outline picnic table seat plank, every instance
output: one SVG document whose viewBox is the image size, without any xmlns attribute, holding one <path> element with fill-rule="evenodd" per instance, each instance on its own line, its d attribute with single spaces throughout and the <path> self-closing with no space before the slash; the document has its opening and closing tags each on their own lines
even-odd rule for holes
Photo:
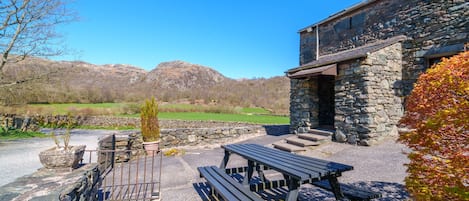
<svg viewBox="0 0 469 201">
<path fill-rule="evenodd" d="M 241 155 L 249 160 L 256 161 L 261 161 L 271 168 L 281 172 L 284 172 L 294 177 L 295 179 L 302 180 L 302 181 L 310 178 L 309 174 L 302 171 L 298 171 L 293 165 L 287 164 L 280 164 L 274 159 L 268 156 L 263 156 L 247 152 L 240 147 L 238 146 L 226 146 L 225 149 Z"/>
<path fill-rule="evenodd" d="M 242 185 L 225 173 L 225 170 L 220 169 L 215 166 L 206 166 L 204 167 L 198 167 L 198 171 L 200 172 L 201 176 L 205 178 L 212 188 L 216 190 L 225 200 L 230 201 L 241 201 L 248 200 L 260 201 L 264 200 L 252 192 L 247 188 L 243 187 Z"/>
<path fill-rule="evenodd" d="M 331 173 L 335 173 L 336 170 L 331 171 L 329 168 L 325 169 L 324 165 L 320 165 L 316 164 L 314 160 L 308 160 L 310 161 L 302 160 L 303 159 L 298 160 L 294 157 L 297 162 L 295 167 L 302 170 L 307 170 L 307 171 L 319 173 L 319 176 L 330 175 Z M 292 156 L 283 155 L 272 152 L 268 149 L 260 149 L 246 148 L 255 153 L 266 155 L 275 156 L 276 159 L 280 162 L 288 161 L 292 159 Z"/>
<path fill-rule="evenodd" d="M 373 199 L 382 197 L 382 193 L 375 192 L 357 187 L 341 183 L 340 182 L 340 187 L 342 192 L 344 196 L 353 201 L 367 201 Z M 312 183 L 313 185 L 327 190 L 331 190 L 331 188 L 330 183 L 326 180 L 322 180 L 324 181 L 314 182 Z"/>
</svg>

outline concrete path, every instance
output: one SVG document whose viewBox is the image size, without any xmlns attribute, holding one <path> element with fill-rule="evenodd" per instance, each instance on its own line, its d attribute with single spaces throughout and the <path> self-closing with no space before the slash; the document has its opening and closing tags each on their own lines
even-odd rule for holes
<svg viewBox="0 0 469 201">
<path fill-rule="evenodd" d="M 383 193 L 383 198 L 379 199 L 384 201 L 397 200 L 406 200 L 410 196 L 405 192 L 403 181 L 406 175 L 405 168 L 403 164 L 407 162 L 407 158 L 401 151 L 406 151 L 405 146 L 395 143 L 395 139 L 389 138 L 384 141 L 380 144 L 372 147 L 364 147 L 330 142 L 300 154 L 322 158 L 355 166 L 353 171 L 345 172 L 343 176 L 338 181 L 375 190 Z M 213 165 L 219 165 L 223 157 L 223 150 L 218 147 L 188 149 L 184 155 L 180 156 L 164 157 L 163 162 L 162 191 L 162 200 L 168 201 L 171 200 L 177 201 L 186 200 L 211 200 L 205 195 L 208 191 L 204 178 L 200 178 L 196 168 L 200 166 Z M 302 185 L 299 196 L 299 200 L 335 200 L 332 194 L 328 192 L 309 185 Z M 269 146 L 272 143 L 291 136 L 292 135 L 284 135 L 278 136 L 267 135 L 243 141 L 240 143 L 255 143 Z M 272 200 L 282 199 L 286 192 L 285 188 L 277 191 L 266 192 Z M 238 157 L 231 157 L 228 165 L 233 167 L 246 166 L 245 161 Z M 274 172 L 270 175 L 276 177 Z"/>
<path fill-rule="evenodd" d="M 39 160 L 39 153 L 48 148 L 55 146 L 53 140 L 50 138 L 35 138 L 33 139 L 5 141 L 0 141 L 0 187 L 15 180 L 15 179 L 32 173 L 42 167 L 42 165 Z M 83 144 L 87 145 L 86 150 L 94 150 L 97 146 L 98 138 L 109 134 L 116 133 L 116 131 L 104 130 L 84 130 L 76 129 L 71 131 L 71 145 L 76 144 Z M 48 133 L 49 129 L 44 129 L 43 132 Z M 63 131 L 56 131 L 59 133 L 64 132 Z"/>
</svg>

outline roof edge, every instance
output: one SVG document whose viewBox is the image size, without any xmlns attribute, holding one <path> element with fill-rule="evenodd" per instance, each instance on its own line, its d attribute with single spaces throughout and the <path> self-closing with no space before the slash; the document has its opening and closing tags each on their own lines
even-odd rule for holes
<svg viewBox="0 0 469 201">
<path fill-rule="evenodd" d="M 328 22 L 345 15 L 351 12 L 355 11 L 372 3 L 378 0 L 362 0 L 364 1 L 355 4 L 351 6 L 330 16 L 318 22 L 305 27 L 299 30 L 298 33 L 300 33 L 307 30 L 309 28 L 317 26 L 322 24 Z"/>
</svg>

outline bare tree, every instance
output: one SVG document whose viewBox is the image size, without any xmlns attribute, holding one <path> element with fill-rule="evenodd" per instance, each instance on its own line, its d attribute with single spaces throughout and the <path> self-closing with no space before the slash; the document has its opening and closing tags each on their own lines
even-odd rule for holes
<svg viewBox="0 0 469 201">
<path fill-rule="evenodd" d="M 59 55 L 63 52 L 58 38 L 60 38 L 55 29 L 56 25 L 72 21 L 76 18 L 76 14 L 67 9 L 65 0 L 0 0 L 0 52 L 1 56 L 0 61 L 0 85 L 10 85 L 27 81 L 33 79 L 17 80 L 14 78 L 7 79 L 5 76 L 4 68 L 8 63 L 21 61 L 28 56 L 54 56 Z"/>
</svg>

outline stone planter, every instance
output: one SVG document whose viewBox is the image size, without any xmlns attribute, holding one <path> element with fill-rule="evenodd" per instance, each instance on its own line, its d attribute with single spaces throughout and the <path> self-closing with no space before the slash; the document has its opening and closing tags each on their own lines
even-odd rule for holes
<svg viewBox="0 0 469 201">
<path fill-rule="evenodd" d="M 144 148 L 148 156 L 153 156 L 156 152 L 157 154 L 159 150 L 159 146 L 160 140 L 157 141 L 145 142 L 143 142 L 143 144 Z"/>
<path fill-rule="evenodd" d="M 39 156 L 40 160 L 44 167 L 48 169 L 66 171 L 70 171 L 78 167 L 80 161 L 83 157 L 86 146 L 84 145 L 79 145 L 77 146 L 71 146 L 70 150 L 59 150 L 55 147 L 48 149 L 44 151 L 40 152 Z"/>
</svg>

